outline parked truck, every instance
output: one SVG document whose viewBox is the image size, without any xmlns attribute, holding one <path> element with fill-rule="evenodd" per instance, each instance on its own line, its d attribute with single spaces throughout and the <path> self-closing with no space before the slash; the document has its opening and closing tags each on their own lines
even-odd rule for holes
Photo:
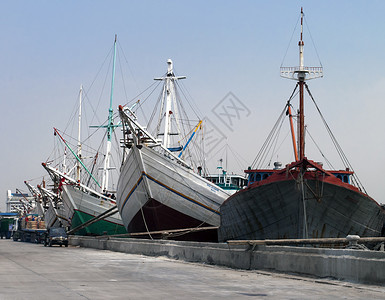
<svg viewBox="0 0 385 300">
<path fill-rule="evenodd" d="M 10 239 L 11 238 L 15 222 L 15 221 L 17 218 L 18 214 L 16 213 L 0 213 L 0 235 L 1 239 L 6 238 L 6 239 Z"/>
<path fill-rule="evenodd" d="M 25 242 L 42 243 L 44 240 L 46 231 L 45 222 L 40 220 L 39 215 L 29 214 L 18 219 L 15 225 L 13 233 L 13 241 L 18 241 L 19 240 Z"/>
</svg>

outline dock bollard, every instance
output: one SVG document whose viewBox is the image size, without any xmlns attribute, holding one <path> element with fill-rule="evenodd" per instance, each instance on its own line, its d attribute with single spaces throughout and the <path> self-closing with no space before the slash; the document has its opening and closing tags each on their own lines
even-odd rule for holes
<svg viewBox="0 0 385 300">
<path fill-rule="evenodd" d="M 358 244 L 358 240 L 360 240 L 360 236 L 356 235 L 350 235 L 346 236 L 347 241 L 348 239 L 349 245 L 347 246 L 357 246 Z"/>
<path fill-rule="evenodd" d="M 346 248 L 351 249 L 367 250 L 369 249 L 365 246 L 360 244 L 358 244 L 359 239 L 360 241 L 360 236 L 356 235 L 348 235 L 346 238 L 349 243 Z"/>
</svg>

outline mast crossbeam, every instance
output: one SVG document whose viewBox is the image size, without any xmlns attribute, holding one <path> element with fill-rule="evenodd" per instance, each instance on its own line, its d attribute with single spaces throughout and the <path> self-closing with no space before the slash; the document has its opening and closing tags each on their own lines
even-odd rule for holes
<svg viewBox="0 0 385 300">
<path fill-rule="evenodd" d="M 314 67 L 299 66 L 295 67 L 281 67 L 280 70 L 280 76 L 284 78 L 290 79 L 298 81 L 300 78 L 300 74 L 305 74 L 305 80 L 309 80 L 323 77 L 323 68 L 321 67 Z"/>
</svg>

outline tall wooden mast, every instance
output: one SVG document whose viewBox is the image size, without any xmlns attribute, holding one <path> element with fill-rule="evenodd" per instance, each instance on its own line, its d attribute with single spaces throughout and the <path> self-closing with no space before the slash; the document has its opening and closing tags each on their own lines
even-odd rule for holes
<svg viewBox="0 0 385 300">
<path fill-rule="evenodd" d="M 299 109 L 299 143 L 298 141 L 299 147 L 299 158 L 301 161 L 304 157 L 305 149 L 305 142 L 304 137 L 305 133 L 304 122 L 304 84 L 307 72 L 304 68 L 303 61 L 303 49 L 304 45 L 303 38 L 303 10 L 301 7 L 301 29 L 300 40 L 298 44 L 299 48 L 299 70 L 297 71 L 298 75 L 299 93 L 300 100 Z"/>
<path fill-rule="evenodd" d="M 292 79 L 298 81 L 299 91 L 299 107 L 298 116 L 299 126 L 298 141 L 297 141 L 299 150 L 298 157 L 296 154 L 296 150 L 294 146 L 295 156 L 295 160 L 302 160 L 305 156 L 305 135 L 304 100 L 304 91 L 305 81 L 321 77 L 323 77 L 323 72 L 322 67 L 304 67 L 304 58 L 303 23 L 303 16 L 304 18 L 303 8 L 301 8 L 301 28 L 300 39 L 298 43 L 299 49 L 299 67 L 281 67 L 281 77 Z"/>
</svg>

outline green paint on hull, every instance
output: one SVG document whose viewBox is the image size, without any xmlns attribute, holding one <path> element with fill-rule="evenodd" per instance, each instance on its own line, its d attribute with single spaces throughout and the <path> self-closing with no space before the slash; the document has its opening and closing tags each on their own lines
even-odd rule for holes
<svg viewBox="0 0 385 300">
<path fill-rule="evenodd" d="M 121 225 L 104 220 L 100 220 L 75 233 L 77 235 L 101 235 L 105 234 L 109 235 L 118 234 L 123 234 L 127 232 L 123 225 Z M 93 218 L 94 216 L 88 214 L 80 211 L 75 211 L 71 224 L 71 228 L 74 228 Z"/>
</svg>

